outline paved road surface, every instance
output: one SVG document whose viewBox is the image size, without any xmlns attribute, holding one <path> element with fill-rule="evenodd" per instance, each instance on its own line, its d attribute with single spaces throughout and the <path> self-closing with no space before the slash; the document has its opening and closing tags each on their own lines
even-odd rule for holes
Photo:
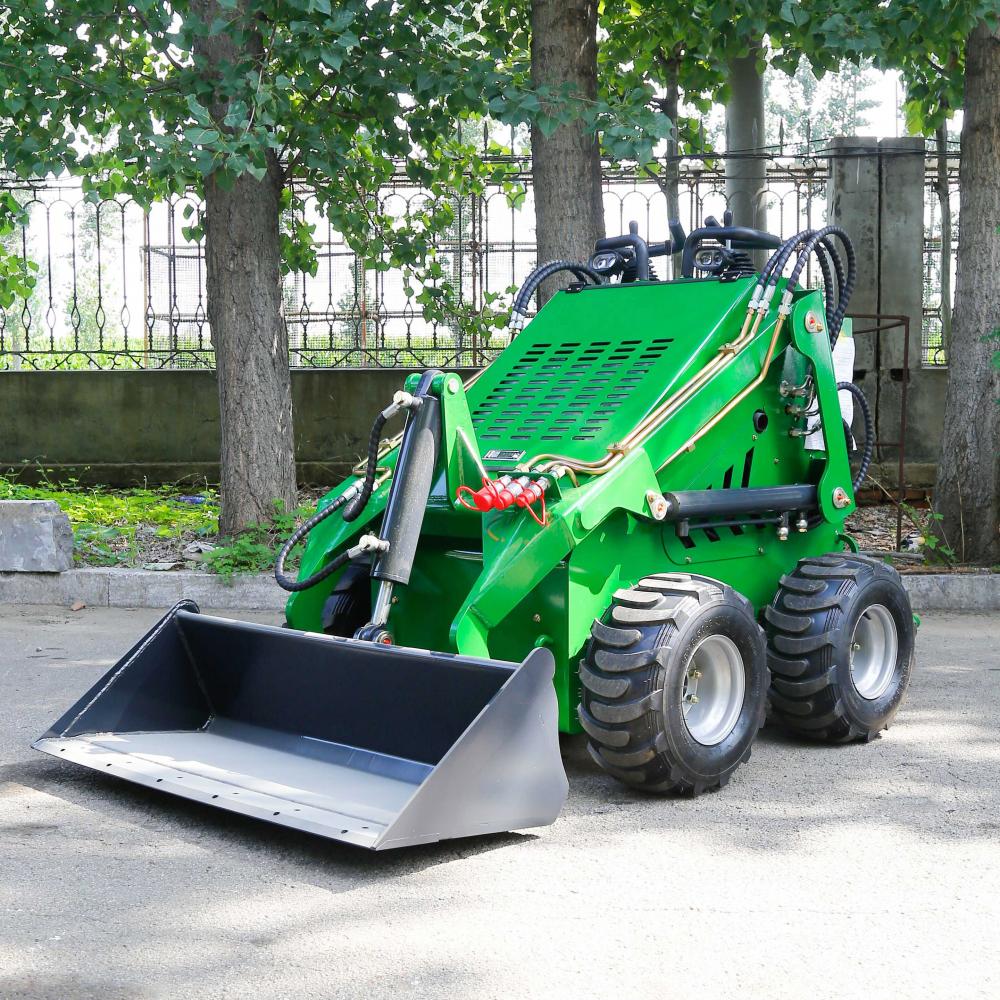
<svg viewBox="0 0 1000 1000">
<path fill-rule="evenodd" d="M 892 729 L 872 745 L 829 748 L 803 745 L 765 728 L 752 759 L 723 791 L 693 800 L 639 798 L 596 771 L 577 737 L 564 742 L 571 797 L 558 824 L 542 831 L 373 855 L 145 790 L 32 752 L 26 747 L 157 617 L 153 612 L 3 607 L 0 611 L 0 998 L 239 998 L 560 998 L 746 998 L 839 1000 L 843 998 L 996 998 L 1000 991 L 1000 617 L 926 615 L 919 639 L 919 664 L 908 701 Z"/>
</svg>

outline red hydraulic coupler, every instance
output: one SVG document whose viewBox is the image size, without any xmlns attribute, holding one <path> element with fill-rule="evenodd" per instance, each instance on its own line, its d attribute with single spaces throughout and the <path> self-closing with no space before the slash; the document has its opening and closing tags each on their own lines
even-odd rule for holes
<svg viewBox="0 0 1000 1000">
<path fill-rule="evenodd" d="M 544 494 L 550 484 L 549 480 L 541 477 L 533 481 L 526 475 L 514 479 L 507 474 L 494 481 L 484 477 L 482 488 L 476 491 L 467 486 L 460 486 L 455 494 L 458 502 L 467 509 L 484 513 L 490 510 L 505 510 L 514 504 L 527 511 L 537 523 L 543 525 L 547 522 Z M 541 502 L 541 517 L 534 511 L 534 504 Z"/>
<path fill-rule="evenodd" d="M 513 505 L 530 485 L 530 478 L 527 476 L 521 476 L 505 485 L 497 491 L 494 503 L 494 509 L 499 510 L 503 510 Z"/>
<path fill-rule="evenodd" d="M 484 476 L 482 489 L 475 491 L 469 486 L 460 486 L 456 493 L 456 498 L 467 509 L 474 510 L 484 513 L 494 508 L 499 490 L 508 486 L 512 481 L 512 477 L 505 475 L 494 482 Z M 466 496 L 471 497 L 471 503 L 466 500 Z"/>
<path fill-rule="evenodd" d="M 521 507 L 529 507 L 540 500 L 550 484 L 549 480 L 540 478 L 528 484 L 520 494 L 516 498 L 517 505 Z"/>
<path fill-rule="evenodd" d="M 543 527 L 547 522 L 547 518 L 544 494 L 550 484 L 550 480 L 543 478 L 539 478 L 528 484 L 525 488 L 516 498 L 517 505 L 527 510 L 534 520 Z M 541 516 L 534 511 L 534 504 L 541 501 Z"/>
<path fill-rule="evenodd" d="M 494 481 L 484 477 L 482 489 L 474 492 L 470 487 L 462 486 L 458 488 L 456 496 L 460 503 L 468 509 L 483 512 L 491 510 L 504 510 L 511 506 L 531 484 L 529 476 L 522 476 L 514 479 L 507 474 Z"/>
</svg>

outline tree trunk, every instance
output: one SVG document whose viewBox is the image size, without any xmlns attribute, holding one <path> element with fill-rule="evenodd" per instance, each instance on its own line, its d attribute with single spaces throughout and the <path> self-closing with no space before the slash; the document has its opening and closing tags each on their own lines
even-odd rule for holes
<svg viewBox="0 0 1000 1000">
<path fill-rule="evenodd" d="M 532 174 L 539 264 L 555 259 L 585 260 L 592 254 L 595 241 L 605 235 L 599 139 L 579 120 L 558 127 L 547 138 L 535 124 L 531 130 Z M 531 74 L 533 86 L 559 88 L 566 85 L 585 102 L 597 99 L 597 24 L 598 0 L 531 0 Z M 571 280 L 564 274 L 544 284 L 539 296 L 541 303 Z"/>
<path fill-rule="evenodd" d="M 206 280 L 208 312 L 216 358 L 221 420 L 221 532 L 229 535 L 253 522 L 266 522 L 275 514 L 274 500 L 281 500 L 287 511 L 296 507 L 296 484 L 287 332 L 282 314 L 279 217 L 280 171 L 275 163 L 262 183 L 245 174 L 228 190 L 223 190 L 212 176 L 207 179 L 205 192 Z"/>
<path fill-rule="evenodd" d="M 999 562 L 998 517 L 1000 508 L 1000 372 L 991 367 L 991 357 L 998 344 L 988 337 L 1000 326 L 1000 235 L 996 232 L 1000 215 L 1000 82 L 1000 35 L 980 24 L 967 41 L 964 112 L 960 174 L 960 217 L 956 288 L 949 355 L 949 379 L 934 500 L 936 509 L 943 517 L 940 534 L 961 561 L 992 563 Z"/>
<path fill-rule="evenodd" d="M 679 181 L 680 173 L 678 132 L 679 98 L 679 54 L 664 60 L 665 75 L 664 84 L 664 93 L 661 103 L 662 111 L 671 121 L 673 128 L 667 143 L 665 165 L 660 186 L 665 196 L 668 221 L 680 221 L 680 204 Z M 681 255 L 679 251 L 671 256 L 671 278 L 680 277 L 680 267 Z M 669 232 L 665 238 L 669 238 Z"/>
<path fill-rule="evenodd" d="M 204 215 L 207 307 L 216 359 L 221 421 L 221 533 L 235 534 L 253 522 L 266 522 L 275 514 L 275 499 L 291 510 L 297 505 L 288 338 L 282 312 L 280 214 L 283 172 L 275 156 L 269 153 L 267 174 L 259 181 L 246 173 L 227 186 L 214 173 L 206 178 Z M 234 43 L 226 33 L 202 36 L 195 44 L 195 53 L 211 77 L 223 63 L 235 61 Z M 193 6 L 206 23 L 233 14 L 214 0 L 196 0 Z M 260 57 L 264 49 L 259 35 L 249 34 L 245 43 L 252 54 Z M 222 99 L 210 108 L 215 122 L 222 123 L 228 104 Z M 250 0 L 239 0 L 242 9 Z"/>
<path fill-rule="evenodd" d="M 759 44 L 752 47 L 749 55 L 731 60 L 729 70 L 731 95 L 726 107 L 726 194 L 728 207 L 733 212 L 734 224 L 759 229 L 766 229 L 766 200 L 764 196 L 766 185 L 764 79 L 757 65 Z M 768 255 L 763 251 L 753 251 L 751 255 L 759 268 Z"/>
</svg>

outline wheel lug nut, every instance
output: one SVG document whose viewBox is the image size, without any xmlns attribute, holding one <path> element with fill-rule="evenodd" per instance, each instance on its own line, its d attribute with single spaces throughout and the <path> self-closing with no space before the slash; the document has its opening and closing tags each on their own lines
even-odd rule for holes
<svg viewBox="0 0 1000 1000">
<path fill-rule="evenodd" d="M 695 680 L 700 679 L 702 675 L 701 671 L 696 669 L 691 671 L 688 675 L 690 679 Z"/>
<path fill-rule="evenodd" d="M 687 696 L 686 700 L 691 704 L 697 704 L 699 700 L 696 695 L 691 694 Z"/>
</svg>

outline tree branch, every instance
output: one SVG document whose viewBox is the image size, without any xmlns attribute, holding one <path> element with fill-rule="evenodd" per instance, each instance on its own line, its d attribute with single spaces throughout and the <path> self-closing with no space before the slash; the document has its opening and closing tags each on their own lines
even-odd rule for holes
<svg viewBox="0 0 1000 1000">
<path fill-rule="evenodd" d="M 151 39 L 157 37 L 156 33 L 152 29 L 147 19 L 132 5 L 127 5 L 126 9 L 137 18 Z M 188 68 L 177 62 L 169 53 L 169 43 L 166 43 L 162 50 L 162 54 L 177 72 L 185 72 Z"/>
</svg>

